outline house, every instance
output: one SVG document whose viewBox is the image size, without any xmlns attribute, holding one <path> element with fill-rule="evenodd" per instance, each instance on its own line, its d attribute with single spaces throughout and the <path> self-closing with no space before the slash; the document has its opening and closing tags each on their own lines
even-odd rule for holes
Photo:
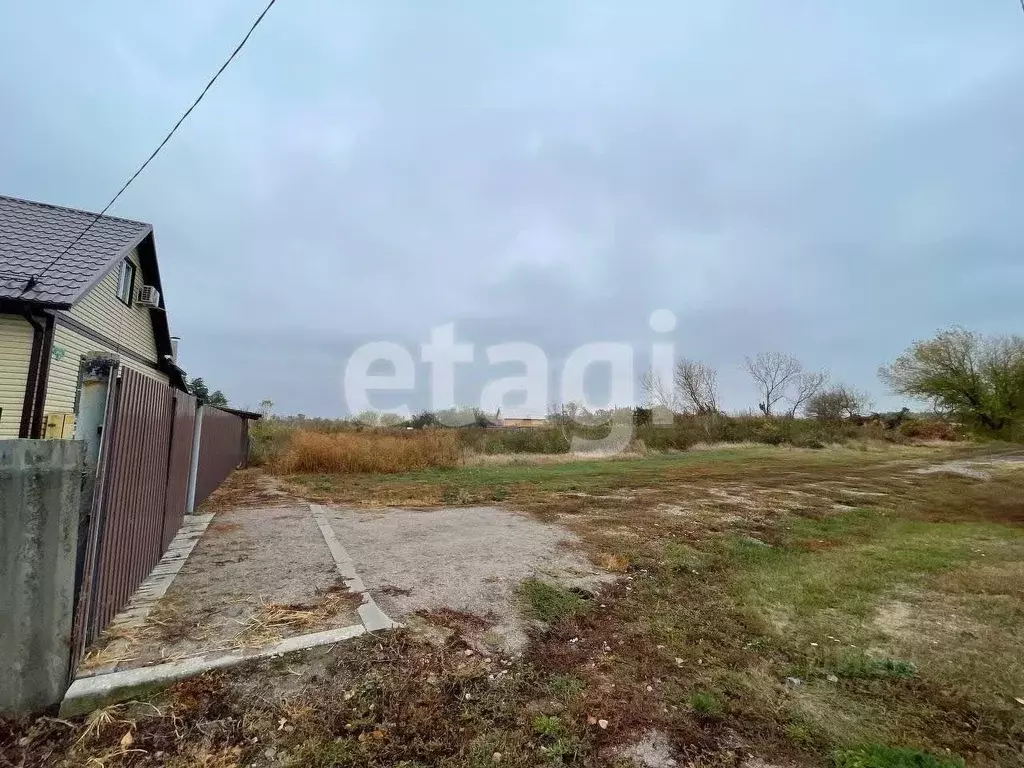
<svg viewBox="0 0 1024 768">
<path fill-rule="evenodd" d="M 550 422 L 547 417 L 527 416 L 513 416 L 499 419 L 499 426 L 510 428 L 537 428 L 550 426 Z"/>
<path fill-rule="evenodd" d="M 170 335 L 159 274 L 153 229 L 150 224 L 50 205 L 0 195 L 0 438 L 72 436 L 82 357 L 97 352 L 116 356 L 122 364 L 185 391 L 184 372 L 176 365 L 176 341 Z"/>
</svg>

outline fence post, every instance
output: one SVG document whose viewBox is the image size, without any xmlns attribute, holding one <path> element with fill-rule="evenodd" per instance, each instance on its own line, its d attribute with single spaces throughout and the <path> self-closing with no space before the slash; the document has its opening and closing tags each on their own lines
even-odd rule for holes
<svg viewBox="0 0 1024 768">
<path fill-rule="evenodd" d="M 189 472 L 186 514 L 194 514 L 196 487 L 199 464 L 199 458 L 202 424 L 205 406 L 200 404 L 197 409 L 193 437 L 193 441 Z"/>
</svg>

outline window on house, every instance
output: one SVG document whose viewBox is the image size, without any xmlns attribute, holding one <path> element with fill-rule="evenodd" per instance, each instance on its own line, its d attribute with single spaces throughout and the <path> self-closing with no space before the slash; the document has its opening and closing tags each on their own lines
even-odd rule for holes
<svg viewBox="0 0 1024 768">
<path fill-rule="evenodd" d="M 134 266 L 130 261 L 126 260 L 122 262 L 117 289 L 117 296 L 121 301 L 130 306 L 132 301 L 135 270 Z"/>
</svg>

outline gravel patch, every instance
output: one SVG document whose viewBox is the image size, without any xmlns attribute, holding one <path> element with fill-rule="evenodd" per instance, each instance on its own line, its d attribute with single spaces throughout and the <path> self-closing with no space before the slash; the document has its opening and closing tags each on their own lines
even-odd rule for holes
<svg viewBox="0 0 1024 768">
<path fill-rule="evenodd" d="M 144 624 L 116 636 L 102 636 L 93 649 L 92 660 L 98 666 L 113 664 L 115 669 L 127 669 L 214 651 L 263 645 L 290 636 L 361 623 L 355 609 L 359 601 L 339 592 L 339 577 L 332 557 L 306 503 L 283 507 L 241 507 L 218 512 L 162 599 L 158 601 Z"/>
<path fill-rule="evenodd" d="M 389 617 L 398 621 L 411 614 L 446 609 L 476 615 L 493 625 L 486 640 L 509 651 L 520 650 L 526 641 L 525 625 L 516 608 L 515 589 L 523 579 L 535 576 L 567 586 L 591 589 L 615 577 L 596 569 L 578 550 L 576 536 L 559 526 L 545 524 L 511 511 L 490 507 L 474 507 L 431 510 L 386 510 L 334 509 L 327 511 L 333 531 L 349 553 L 365 585 Z"/>
<path fill-rule="evenodd" d="M 1016 465 L 1024 465 L 1024 455 L 1016 454 L 1015 455 L 1003 456 L 982 460 L 954 460 L 913 470 L 915 474 L 951 474 L 979 480 L 991 480 L 991 472 L 979 468 L 984 466 L 994 470 L 1003 467 L 1016 468 Z"/>
<path fill-rule="evenodd" d="M 643 768 L 674 768 L 679 764 L 672 756 L 671 746 L 666 735 L 660 731 L 652 730 L 645 734 L 643 739 L 621 751 L 621 756 L 632 761 L 633 765 Z"/>
</svg>

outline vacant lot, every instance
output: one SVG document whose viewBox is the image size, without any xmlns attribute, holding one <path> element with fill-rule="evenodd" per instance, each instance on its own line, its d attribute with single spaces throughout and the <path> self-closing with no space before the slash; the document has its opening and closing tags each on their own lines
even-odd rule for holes
<svg viewBox="0 0 1024 768">
<path fill-rule="evenodd" d="M 517 603 L 530 628 L 528 643 L 519 654 L 466 641 L 486 633 L 488 617 L 452 610 L 432 610 L 413 628 L 180 684 L 147 702 L 104 710 L 85 722 L 8 723 L 0 734 L 0 764 L 97 765 L 491 766 L 879 766 L 1013 766 L 1024 762 L 1024 660 L 1020 651 L 1024 625 L 1024 465 L 1011 450 L 916 448 L 807 450 L 760 447 L 727 449 L 644 458 L 477 466 L 385 476 L 301 475 L 287 479 L 290 492 L 329 505 L 422 508 L 495 504 L 567 528 L 590 563 L 618 579 L 591 591 L 563 589 L 539 576 L 521 582 Z"/>
</svg>

